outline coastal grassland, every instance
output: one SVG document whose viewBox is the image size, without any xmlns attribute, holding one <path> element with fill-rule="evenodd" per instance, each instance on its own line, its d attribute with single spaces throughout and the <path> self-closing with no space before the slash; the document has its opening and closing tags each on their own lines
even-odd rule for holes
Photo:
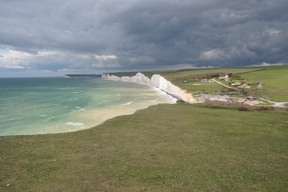
<svg viewBox="0 0 288 192">
<path fill-rule="evenodd" d="M 279 101 L 288 101 L 288 71 L 288 65 L 282 65 L 284 66 L 279 66 L 267 67 L 266 70 L 251 72 L 243 74 L 241 76 L 247 79 L 256 81 L 261 82 L 262 80 L 265 84 L 264 88 L 261 90 L 257 90 L 254 94 L 257 96 L 264 97 L 272 100 Z"/>
<path fill-rule="evenodd" d="M 235 90 L 232 90 L 218 84 L 219 83 L 208 81 L 201 81 L 204 79 L 218 78 L 220 74 L 221 75 L 224 75 L 229 73 L 238 74 L 246 73 L 254 71 L 260 71 L 265 69 L 261 67 L 253 67 L 249 68 L 246 67 L 242 68 L 222 68 L 202 69 L 186 70 L 182 71 L 164 72 L 159 73 L 166 78 L 174 84 L 192 93 L 196 96 L 198 96 L 203 92 L 211 94 L 218 94 L 221 92 L 225 94 L 228 93 L 232 94 L 239 94 L 239 90 L 237 93 L 235 93 Z M 218 90 L 218 92 L 216 93 L 213 91 Z"/>
<path fill-rule="evenodd" d="M 205 69 L 195 69 L 179 71 L 165 72 L 163 72 L 159 73 L 169 80 L 173 82 L 181 81 L 186 80 L 186 81 L 193 80 L 199 78 L 201 79 L 209 74 L 211 75 L 216 74 L 225 74 L 229 73 L 238 74 L 246 73 L 254 71 L 261 71 L 265 69 L 266 68 L 260 67 L 244 67 L 240 68 L 215 68 L 209 69 L 211 68 Z"/>
<path fill-rule="evenodd" d="M 288 76 L 288 65 L 283 65 L 281 66 L 277 66 L 269 67 L 268 66 L 266 70 L 256 71 L 243 74 L 241 76 L 247 79 L 258 81 L 262 81 L 269 86 L 270 86 L 273 88 L 283 89 L 287 89 L 288 91 L 288 82 L 287 84 Z"/>
<path fill-rule="evenodd" d="M 116 117 L 95 128 L 71 133 L 48 135 L 0 137 L 0 191 L 96 191 L 134 191 L 225 191 L 287 191 L 288 169 L 288 117 L 287 113 L 283 113 L 251 111 L 241 111 L 231 108 L 208 108 L 182 103 L 172 105 L 162 105 L 152 106 L 147 109 L 139 111 L 132 115 Z"/>
<path fill-rule="evenodd" d="M 284 102 L 288 101 L 288 65 L 284 65 L 282 66 L 254 67 L 238 68 L 226 68 L 204 69 L 190 70 L 169 72 L 165 72 L 159 73 L 163 76 L 176 85 L 190 92 L 196 96 L 200 96 L 200 93 L 205 92 L 211 94 L 226 94 L 243 96 L 244 95 L 252 95 L 258 98 L 261 97 L 275 101 Z M 257 87 L 244 89 L 237 88 L 229 89 L 216 83 L 217 82 L 201 81 L 204 79 L 210 79 L 215 77 L 217 79 L 219 75 L 229 74 L 228 73 L 236 74 L 238 76 L 242 79 L 242 82 L 251 83 L 257 85 L 261 82 L 265 83 L 262 89 Z M 223 83 L 228 85 L 229 81 L 227 82 L 222 81 Z"/>
</svg>

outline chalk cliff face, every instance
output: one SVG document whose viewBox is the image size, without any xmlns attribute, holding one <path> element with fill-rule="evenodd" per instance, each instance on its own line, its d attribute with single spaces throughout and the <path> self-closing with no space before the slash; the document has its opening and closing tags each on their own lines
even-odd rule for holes
<svg viewBox="0 0 288 192">
<path fill-rule="evenodd" d="M 157 74 L 154 74 L 150 79 L 141 73 L 137 73 L 135 76 L 129 77 L 128 76 L 118 77 L 113 75 L 105 74 L 102 75 L 102 78 L 109 80 L 119 81 L 130 82 L 141 84 L 143 84 L 158 88 L 167 93 L 173 96 L 178 99 L 188 103 L 196 103 L 197 101 L 192 95 L 191 93 L 187 93 L 186 91 L 181 89 L 170 82 L 163 77 Z"/>
</svg>

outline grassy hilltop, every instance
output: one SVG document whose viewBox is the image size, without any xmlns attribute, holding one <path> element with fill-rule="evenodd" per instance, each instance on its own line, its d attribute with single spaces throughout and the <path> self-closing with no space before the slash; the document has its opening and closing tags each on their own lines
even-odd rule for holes
<svg viewBox="0 0 288 192">
<path fill-rule="evenodd" d="M 194 105 L 182 103 L 173 105 L 162 105 L 152 106 L 147 109 L 141 110 L 132 115 L 123 116 L 112 119 L 99 126 L 90 129 L 72 133 L 28 136 L 16 136 L 0 137 L 0 191 L 48 191 L 114 191 L 124 192 L 147 191 L 228 191 L 288 191 L 288 160 L 288 112 L 256 111 L 240 111 L 236 108 L 216 107 L 218 106 L 206 107 L 199 104 Z M 287 81 L 288 77 L 279 75 L 282 71 L 288 70 L 287 65 L 282 67 L 213 69 L 166 72 L 162 74 L 174 83 L 194 93 L 200 92 L 204 90 L 212 93 L 215 88 L 224 91 L 233 92 L 211 82 L 202 82 L 199 77 L 213 73 L 235 73 L 250 81 L 263 81 L 267 86 L 260 89 L 247 92 L 273 98 L 272 90 L 283 99 L 285 99 L 286 84 L 280 82 Z M 274 77 L 265 76 L 274 72 Z M 203 85 L 192 86 L 196 83 Z M 284 79 L 278 81 L 277 77 Z"/>
<path fill-rule="evenodd" d="M 241 93 L 242 89 L 230 90 L 214 82 L 204 82 L 200 80 L 206 79 L 213 78 L 226 74 L 232 74 L 231 78 L 233 82 L 239 81 L 248 83 L 253 85 L 257 82 L 263 82 L 263 88 L 254 87 L 244 90 L 246 95 L 253 95 L 257 97 L 262 97 L 276 101 L 288 101 L 288 65 L 281 66 L 239 68 L 219 68 L 215 69 L 195 70 L 180 71 L 171 73 L 162 73 L 167 79 L 173 82 L 177 85 L 197 95 L 199 95 L 203 90 L 214 95 L 213 90 L 220 90 L 223 94 L 232 93 Z M 229 82 L 223 82 L 226 84 L 233 83 L 228 81 Z"/>
</svg>

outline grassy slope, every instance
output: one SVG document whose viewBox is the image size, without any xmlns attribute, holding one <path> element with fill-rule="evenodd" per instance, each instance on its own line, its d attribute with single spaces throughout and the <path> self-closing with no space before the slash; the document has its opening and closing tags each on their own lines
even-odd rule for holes
<svg viewBox="0 0 288 192">
<path fill-rule="evenodd" d="M 285 66 L 281 66 L 267 67 L 267 70 L 265 70 L 254 72 L 246 73 L 241 75 L 241 76 L 250 80 L 259 81 L 259 82 L 263 80 L 266 85 L 263 90 L 256 93 L 257 96 L 266 97 L 273 100 L 278 101 L 288 101 L 288 65 L 283 65 Z"/>
<path fill-rule="evenodd" d="M 258 71 L 264 69 L 261 67 L 253 67 L 249 68 L 245 67 L 247 68 L 223 68 L 203 69 L 191 70 L 171 72 L 162 72 L 161 75 L 162 75 L 170 81 L 174 83 L 176 85 L 192 93 L 196 96 L 198 96 L 204 91 L 210 94 L 216 94 L 212 92 L 214 91 L 212 90 L 220 90 L 223 92 L 227 91 L 228 89 L 220 85 L 215 82 L 190 82 L 190 80 L 198 76 L 211 73 L 234 73 L 232 74 L 239 73 L 245 73 L 254 71 Z M 200 85 L 193 85 L 195 84 L 202 84 Z"/>
<path fill-rule="evenodd" d="M 153 106 L 148 109 L 140 111 L 133 115 L 118 117 L 108 121 L 104 124 L 92 129 L 73 133 L 50 135 L 26 136 L 0 137 L 0 191 L 122 191 L 245 191 L 287 191 L 288 153 L 288 118 L 287 113 L 253 112 L 241 112 L 230 109 L 209 109 L 186 104 L 179 104 L 175 105 L 163 105 Z"/>
<path fill-rule="evenodd" d="M 245 74 L 242 74 L 241 76 L 250 80 L 261 81 L 261 80 L 265 82 L 264 83 L 271 87 L 276 88 L 288 89 L 288 82 L 287 84 L 288 78 L 288 65 L 282 65 L 284 66 L 280 66 L 268 67 L 267 70 L 258 71 L 254 72 L 250 72 Z"/>
<path fill-rule="evenodd" d="M 227 68 L 205 69 L 193 70 L 170 72 L 166 72 L 162 73 L 163 76 L 178 86 L 192 93 L 197 96 L 204 90 L 204 91 L 214 95 L 213 90 L 220 90 L 224 93 L 227 92 L 232 93 L 230 89 L 230 91 L 226 88 L 214 82 L 190 82 L 190 80 L 200 75 L 211 73 L 237 73 L 241 75 L 241 77 L 245 78 L 252 82 L 254 81 L 263 82 L 266 84 L 263 89 L 244 89 L 249 92 L 247 94 L 256 96 L 257 97 L 264 97 L 276 101 L 288 101 L 288 64 L 283 66 L 264 67 L 242 68 Z M 196 83 L 202 85 L 193 85 Z"/>
<path fill-rule="evenodd" d="M 190 77 L 194 75 L 198 75 L 210 73 L 243 73 L 255 71 L 258 71 L 264 68 L 260 67 L 253 67 L 249 68 L 245 67 L 247 68 L 221 68 L 203 69 L 198 69 L 192 70 L 167 72 L 161 73 L 162 74 L 170 80 L 172 81 L 176 81 L 179 79 L 181 80 L 186 78 L 188 81 L 189 77 Z"/>
</svg>

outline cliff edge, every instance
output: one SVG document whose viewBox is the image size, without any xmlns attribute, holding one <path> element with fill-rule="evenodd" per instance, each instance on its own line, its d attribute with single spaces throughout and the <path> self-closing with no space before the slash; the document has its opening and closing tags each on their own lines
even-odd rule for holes
<svg viewBox="0 0 288 192">
<path fill-rule="evenodd" d="M 109 80 L 117 81 L 130 82 L 141 84 L 143 84 L 158 88 L 167 93 L 171 95 L 179 100 L 189 103 L 195 103 L 199 102 L 193 97 L 191 93 L 186 92 L 186 90 L 183 90 L 177 86 L 173 84 L 160 75 L 159 74 L 155 74 L 149 79 L 148 77 L 141 73 L 137 73 L 136 75 L 131 77 L 127 76 L 124 76 L 120 77 L 112 75 L 106 74 L 102 74 L 102 78 Z"/>
</svg>

